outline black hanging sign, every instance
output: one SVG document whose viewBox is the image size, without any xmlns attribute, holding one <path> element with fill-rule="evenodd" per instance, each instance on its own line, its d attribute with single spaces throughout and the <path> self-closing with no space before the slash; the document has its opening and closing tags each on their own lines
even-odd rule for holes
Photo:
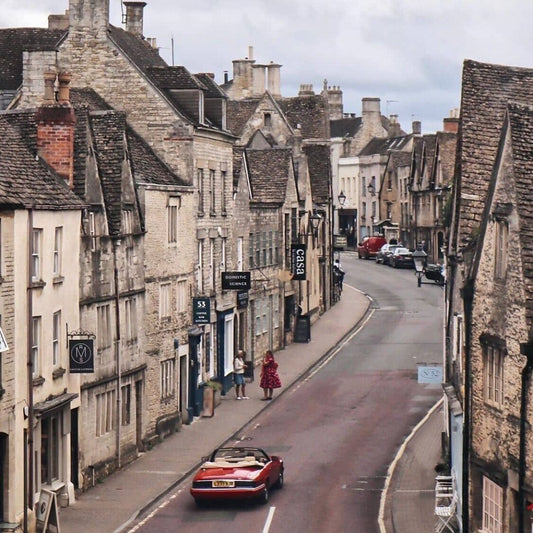
<svg viewBox="0 0 533 533">
<path fill-rule="evenodd" d="M 69 348 L 70 370 L 71 373 L 94 373 L 94 340 L 91 338 L 78 339 L 69 338 Z"/>
<path fill-rule="evenodd" d="M 293 276 L 293 280 L 306 280 L 306 244 L 291 244 L 291 269 Z"/>
<path fill-rule="evenodd" d="M 251 286 L 251 279 L 250 272 L 239 272 L 222 272 L 222 290 L 250 290 Z"/>
<path fill-rule="evenodd" d="M 193 324 L 209 324 L 211 320 L 210 319 L 210 298 L 193 298 Z"/>
</svg>

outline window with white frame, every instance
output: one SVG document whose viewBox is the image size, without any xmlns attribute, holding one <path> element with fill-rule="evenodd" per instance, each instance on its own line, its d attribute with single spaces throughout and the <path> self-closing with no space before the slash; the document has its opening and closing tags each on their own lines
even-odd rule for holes
<svg viewBox="0 0 533 533">
<path fill-rule="evenodd" d="M 199 293 L 203 293 L 203 242 L 201 239 L 198 243 L 198 247 L 197 251 L 198 253 L 197 276 L 197 285 Z"/>
<path fill-rule="evenodd" d="M 254 302 L 255 318 L 255 335 L 258 336 L 262 334 L 262 311 L 261 313 L 262 307 L 261 300 L 257 298 Z"/>
<path fill-rule="evenodd" d="M 136 297 L 132 297 L 125 300 L 125 333 L 127 341 L 132 342 L 137 340 L 137 302 Z"/>
<path fill-rule="evenodd" d="M 507 267 L 508 247 L 508 226 L 507 221 L 497 221 L 495 225 L 495 269 L 494 274 L 496 279 L 504 279 L 506 274 Z"/>
<path fill-rule="evenodd" d="M 116 402 L 116 390 L 113 389 L 96 395 L 96 437 L 101 436 L 113 431 L 116 425 L 116 412 L 115 408 Z"/>
<path fill-rule="evenodd" d="M 215 290 L 216 267 L 215 260 L 215 239 L 209 239 L 209 267 L 210 289 Z"/>
<path fill-rule="evenodd" d="M 167 231 L 168 239 L 168 243 L 173 244 L 177 243 L 178 239 L 178 206 L 176 201 L 171 201 L 167 207 L 167 219 L 168 233 Z"/>
<path fill-rule="evenodd" d="M 180 313 L 186 312 L 188 309 L 188 285 L 187 280 L 180 280 L 177 284 L 177 312 Z"/>
<path fill-rule="evenodd" d="M 220 262 L 221 271 L 224 272 L 226 271 L 226 248 L 227 242 L 225 238 L 222 238 L 221 241 L 221 264 Z"/>
<path fill-rule="evenodd" d="M 61 362 L 61 311 L 58 311 L 53 314 L 52 341 L 52 363 L 54 368 L 60 366 Z"/>
<path fill-rule="evenodd" d="M 503 488 L 498 485 L 485 476 L 483 476 L 483 480 L 482 529 L 483 533 L 503 533 Z"/>
<path fill-rule="evenodd" d="M 34 282 L 42 280 L 42 266 L 41 262 L 42 246 L 42 229 L 34 228 L 32 231 L 32 250 L 31 254 L 32 256 L 31 273 L 32 281 Z"/>
<path fill-rule="evenodd" d="M 110 304 L 105 304 L 97 307 L 97 347 L 99 351 L 108 349 L 111 345 L 112 340 L 111 331 L 111 321 Z"/>
<path fill-rule="evenodd" d="M 60 476 L 61 460 L 60 462 L 61 444 L 61 413 L 55 413 L 41 419 L 40 464 L 40 475 L 41 483 L 48 485 L 52 485 L 54 481 L 58 480 Z"/>
<path fill-rule="evenodd" d="M 42 329 L 42 321 L 40 316 L 33 316 L 32 319 L 32 338 L 31 336 L 32 344 L 31 351 L 32 373 L 34 377 L 39 376 L 40 372 L 40 352 Z"/>
<path fill-rule="evenodd" d="M 160 283 L 159 292 L 159 318 L 162 319 L 169 318 L 171 315 L 171 282 Z"/>
<path fill-rule="evenodd" d="M 173 396 L 175 384 L 174 385 L 175 363 L 175 358 L 171 358 L 160 362 L 160 380 L 161 399 L 165 399 Z"/>
<path fill-rule="evenodd" d="M 60 277 L 62 272 L 62 249 L 63 231 L 63 227 L 55 227 L 54 238 L 53 263 L 53 277 Z"/>
<path fill-rule="evenodd" d="M 200 168 L 197 171 L 197 176 L 198 196 L 199 194 L 198 203 L 198 213 L 203 215 L 204 211 L 204 170 Z"/>
<path fill-rule="evenodd" d="M 226 216 L 227 210 L 227 202 L 226 198 L 227 192 L 227 172 L 225 171 L 221 171 L 221 190 L 220 194 L 221 198 L 221 213 Z"/>
<path fill-rule="evenodd" d="M 243 239 L 242 237 L 238 237 L 237 242 L 237 271 L 241 272 L 244 268 L 243 259 Z"/>
<path fill-rule="evenodd" d="M 215 172 L 214 168 L 209 170 L 210 198 L 210 214 L 215 214 L 216 210 L 216 191 L 215 176 Z"/>
<path fill-rule="evenodd" d="M 91 238 L 91 250 L 92 252 L 96 251 L 96 228 L 95 213 L 90 211 L 89 216 L 89 234 Z"/>
<path fill-rule="evenodd" d="M 121 425 L 124 426 L 129 425 L 131 421 L 131 386 L 132 385 L 128 384 L 121 387 L 121 395 L 122 393 L 121 402 Z"/>
<path fill-rule="evenodd" d="M 484 357 L 484 393 L 486 402 L 498 408 L 502 406 L 503 402 L 504 374 L 504 356 L 502 348 L 488 344 L 483 347 Z"/>
</svg>

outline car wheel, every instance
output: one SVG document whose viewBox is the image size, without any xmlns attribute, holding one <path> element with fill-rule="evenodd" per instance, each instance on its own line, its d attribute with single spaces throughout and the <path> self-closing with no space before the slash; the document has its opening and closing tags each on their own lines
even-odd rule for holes
<svg viewBox="0 0 533 533">
<path fill-rule="evenodd" d="M 282 471 L 280 471 L 278 479 L 275 486 L 279 489 L 283 488 L 284 482 L 284 472 Z"/>
<path fill-rule="evenodd" d="M 268 485 L 267 487 L 266 485 L 260 497 L 260 500 L 261 504 L 267 504 L 269 500 L 269 496 L 270 496 Z"/>
</svg>

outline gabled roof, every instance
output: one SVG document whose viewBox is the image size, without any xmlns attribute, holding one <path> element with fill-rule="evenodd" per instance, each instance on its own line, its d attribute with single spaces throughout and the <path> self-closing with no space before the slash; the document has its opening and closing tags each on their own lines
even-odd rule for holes
<svg viewBox="0 0 533 533">
<path fill-rule="evenodd" d="M 307 157 L 313 202 L 317 204 L 325 204 L 331 201 L 331 172 L 330 149 L 329 144 L 313 144 L 303 146 L 303 150 Z"/>
<path fill-rule="evenodd" d="M 301 130 L 302 138 L 307 139 L 330 139 L 329 116 L 326 99 L 320 95 L 306 95 L 289 98 L 277 98 L 276 101 L 285 115 L 292 128 Z"/>
<path fill-rule="evenodd" d="M 530 332 L 533 328 L 533 269 L 531 265 L 533 265 L 533 189 L 532 185 L 533 165 L 533 109 L 529 106 L 510 104 L 508 110 L 513 159 L 513 170 L 515 179 L 516 197 L 516 207 L 519 220 L 519 237 L 521 246 L 523 273 L 525 279 L 524 286 L 526 297 L 525 311 Z"/>
<path fill-rule="evenodd" d="M 292 163 L 292 155 L 290 149 L 273 148 L 275 149 L 258 150 L 248 149 L 244 151 L 252 193 L 252 203 L 274 204 L 281 205 L 285 202 L 288 181 L 290 174 L 290 170 Z"/>
<path fill-rule="evenodd" d="M 0 114 L 0 206 L 11 208 L 30 208 L 56 210 L 62 210 L 81 209 L 85 204 L 69 189 L 65 180 L 57 175 L 41 158 L 36 158 L 36 152 L 29 149 L 24 136 L 28 129 L 27 122 L 32 117 L 32 113 L 26 112 L 6 112 Z"/>
<path fill-rule="evenodd" d="M 227 125 L 229 130 L 235 135 L 240 137 L 243 132 L 245 126 L 257 107 L 260 101 L 257 97 L 252 99 L 234 100 L 228 100 L 227 105 Z"/>
<path fill-rule="evenodd" d="M 459 152 L 456 190 L 459 196 L 456 202 L 455 218 L 460 222 L 452 238 L 459 249 L 468 244 L 472 231 L 479 226 L 479 222 L 486 200 L 490 177 L 496 154 L 502 125 L 508 102 L 512 101 L 528 103 L 533 99 L 533 69 L 488 64 L 467 60 L 463 64 L 461 106 L 460 147 Z"/>
<path fill-rule="evenodd" d="M 55 50 L 60 42 L 67 33 L 63 30 L 50 30 L 42 28 L 9 28 L 7 29 L 0 29 L 0 90 L 16 90 L 22 83 L 22 77 L 23 67 L 22 63 L 23 55 L 23 51 L 34 51 Z"/>
</svg>

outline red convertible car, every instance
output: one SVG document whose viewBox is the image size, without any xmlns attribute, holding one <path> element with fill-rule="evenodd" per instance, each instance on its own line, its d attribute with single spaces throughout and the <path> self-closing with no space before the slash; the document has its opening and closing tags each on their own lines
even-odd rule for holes
<svg viewBox="0 0 533 533">
<path fill-rule="evenodd" d="M 245 500 L 254 499 L 264 503 L 268 502 L 271 488 L 282 488 L 284 481 L 284 462 L 279 456 L 269 456 L 263 449 L 247 447 L 223 447 L 217 449 L 204 461 L 199 470 L 194 476 L 190 492 L 198 505 L 223 500 Z"/>
</svg>

